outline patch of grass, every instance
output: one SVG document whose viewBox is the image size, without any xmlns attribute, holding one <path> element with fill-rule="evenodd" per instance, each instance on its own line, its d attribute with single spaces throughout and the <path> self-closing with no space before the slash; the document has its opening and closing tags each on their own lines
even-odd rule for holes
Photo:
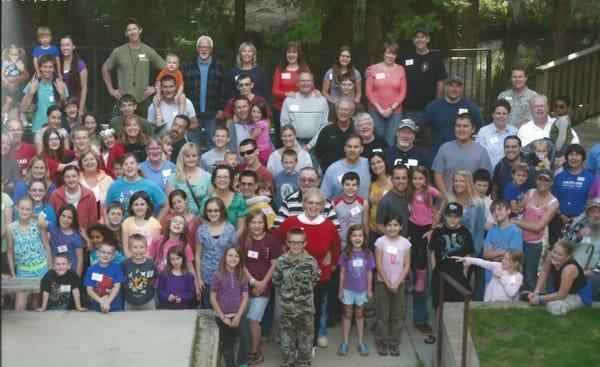
<svg viewBox="0 0 600 367">
<path fill-rule="evenodd" d="M 470 330 L 482 366 L 497 367 L 524 366 L 533 367 L 596 366 L 600 364 L 600 308 L 583 308 L 571 312 L 565 317 L 556 317 L 541 309 L 533 309 L 513 308 L 511 309 L 472 309 L 470 317 Z"/>
</svg>

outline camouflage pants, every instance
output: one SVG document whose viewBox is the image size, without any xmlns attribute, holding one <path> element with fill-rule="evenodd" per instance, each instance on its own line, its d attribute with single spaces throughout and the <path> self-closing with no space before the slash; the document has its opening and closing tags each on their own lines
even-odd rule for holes
<svg viewBox="0 0 600 367">
<path fill-rule="evenodd" d="M 280 344 L 283 356 L 282 366 L 310 366 L 311 360 L 311 353 L 313 345 L 314 329 L 314 315 L 308 314 L 309 315 L 292 316 L 282 315 L 280 322 Z"/>
<path fill-rule="evenodd" d="M 548 302 L 546 305 L 547 310 L 552 314 L 557 316 L 561 316 L 565 315 L 570 311 L 576 308 L 582 307 L 584 305 L 579 295 L 575 294 L 569 294 L 564 300 L 560 300 Z"/>
</svg>

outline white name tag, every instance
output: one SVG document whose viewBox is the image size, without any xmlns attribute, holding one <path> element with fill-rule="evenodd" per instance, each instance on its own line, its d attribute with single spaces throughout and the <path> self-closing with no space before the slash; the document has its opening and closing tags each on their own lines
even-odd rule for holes
<svg viewBox="0 0 600 367">
<path fill-rule="evenodd" d="M 163 170 L 162 172 L 162 176 L 164 177 L 168 177 L 170 175 L 172 171 L 171 169 L 166 169 L 168 170 Z"/>
<path fill-rule="evenodd" d="M 577 181 L 584 182 L 585 181 L 585 177 L 579 177 L 578 176 Z"/>
<path fill-rule="evenodd" d="M 373 151 L 371 152 L 382 152 L 384 151 L 380 148 L 376 148 L 371 150 Z"/>
<path fill-rule="evenodd" d="M 287 80 L 291 79 L 291 74 L 289 73 L 282 73 L 281 76 L 281 78 Z"/>
<path fill-rule="evenodd" d="M 57 251 L 60 253 L 63 253 L 68 251 L 68 246 L 66 245 L 61 245 L 57 247 Z"/>
<path fill-rule="evenodd" d="M 237 82 L 237 81 L 239 77 L 239 75 L 236 75 L 234 78 L 236 82 Z"/>
<path fill-rule="evenodd" d="M 507 96 L 503 97 L 505 100 L 510 101 L 513 99 L 512 96 Z"/>
<path fill-rule="evenodd" d="M 415 195 L 415 200 L 418 201 L 423 201 L 423 196 L 421 195 Z"/>
<path fill-rule="evenodd" d="M 489 139 L 490 144 L 497 144 L 499 142 L 499 138 L 495 136 L 494 136 L 490 138 Z"/>
<path fill-rule="evenodd" d="M 263 213 L 266 215 L 270 215 L 274 214 L 274 212 L 271 207 L 266 207 L 262 209 Z"/>
<path fill-rule="evenodd" d="M 54 103 L 55 101 L 54 95 L 50 95 L 49 94 L 48 99 L 50 103 Z"/>
<path fill-rule="evenodd" d="M 144 53 L 140 53 L 139 55 L 138 53 L 138 57 L 140 60 L 145 59 L 146 59 L 146 55 Z"/>
<path fill-rule="evenodd" d="M 360 213 L 361 209 L 359 206 L 355 206 L 350 210 L 350 214 L 353 216 L 354 216 Z"/>
<path fill-rule="evenodd" d="M 290 105 L 289 108 L 290 111 L 293 112 L 298 112 L 299 110 L 299 105 Z"/>
<path fill-rule="evenodd" d="M 329 80 L 333 80 L 333 74 L 330 74 L 329 76 Z"/>
<path fill-rule="evenodd" d="M 92 280 L 96 281 L 101 282 L 103 278 L 103 274 L 97 273 L 92 273 Z"/>
<path fill-rule="evenodd" d="M 139 234 L 143 235 L 144 236 L 150 235 L 149 234 L 149 230 L 147 228 L 143 228 L 139 230 Z"/>
<path fill-rule="evenodd" d="M 259 253 L 256 251 L 249 250 L 248 253 L 248 257 L 254 259 L 258 259 Z"/>
<path fill-rule="evenodd" d="M 340 183 L 341 183 L 342 178 L 344 174 L 342 174 L 344 173 L 340 174 L 337 178 Z"/>
<path fill-rule="evenodd" d="M 352 265 L 355 267 L 362 267 L 363 265 L 363 260 L 361 259 L 355 259 L 352 261 Z"/>
<path fill-rule="evenodd" d="M 60 292 L 64 293 L 72 291 L 71 290 L 71 285 L 69 284 L 65 284 L 67 285 L 60 285 Z"/>
<path fill-rule="evenodd" d="M 146 272 L 146 277 L 150 278 L 153 277 L 154 273 L 154 271 L 152 270 Z"/>
<path fill-rule="evenodd" d="M 412 59 L 407 59 L 405 62 L 406 67 L 407 66 L 410 66 L 414 64 L 414 60 Z"/>
<path fill-rule="evenodd" d="M 469 112 L 467 108 L 459 108 L 458 113 L 459 114 L 467 113 Z"/>
<path fill-rule="evenodd" d="M 398 253 L 398 248 L 392 246 L 388 246 L 386 249 L 386 252 L 390 254 L 395 255 Z"/>
<path fill-rule="evenodd" d="M 385 73 L 377 73 L 375 76 L 376 79 L 379 80 L 384 79 L 385 77 Z"/>
<path fill-rule="evenodd" d="M 418 166 L 418 160 L 416 159 L 408 159 L 408 166 L 416 166 L 414 167 Z"/>
</svg>

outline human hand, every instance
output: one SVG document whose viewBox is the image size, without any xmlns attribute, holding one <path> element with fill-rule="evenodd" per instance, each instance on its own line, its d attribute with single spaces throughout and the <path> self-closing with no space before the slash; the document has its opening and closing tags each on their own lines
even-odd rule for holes
<svg viewBox="0 0 600 367">
<path fill-rule="evenodd" d="M 322 95 L 321 91 L 317 90 L 319 89 L 314 89 L 313 92 L 314 97 L 316 98 L 320 98 Z"/>
<path fill-rule="evenodd" d="M 373 299 L 373 291 L 370 289 L 367 290 L 367 295 L 368 299 Z"/>
<path fill-rule="evenodd" d="M 331 261 L 332 255 L 330 251 L 328 251 L 323 259 L 322 263 L 327 266 L 331 265 Z"/>
<path fill-rule="evenodd" d="M 239 316 L 235 316 L 232 320 L 231 318 L 231 322 L 229 326 L 232 328 L 234 328 L 238 327 L 240 322 L 240 318 Z"/>
<path fill-rule="evenodd" d="M 495 270 L 493 273 L 494 277 L 499 278 L 502 276 L 503 272 L 502 270 Z"/>
<path fill-rule="evenodd" d="M 39 79 L 38 81 L 37 77 L 34 77 L 29 84 L 29 93 L 30 95 L 34 95 L 37 91 L 39 87 Z"/>
<path fill-rule="evenodd" d="M 340 289 L 338 292 L 338 298 L 340 302 L 343 302 L 343 289 Z"/>
<path fill-rule="evenodd" d="M 45 308 L 39 307 L 40 308 L 35 308 L 34 311 L 37 312 L 45 312 L 46 310 Z"/>
<path fill-rule="evenodd" d="M 205 285 L 203 281 L 201 280 L 203 279 L 198 278 L 197 281 L 197 286 L 201 293 L 202 292 L 203 292 L 205 288 Z"/>
<path fill-rule="evenodd" d="M 461 263 L 465 263 L 466 262 L 466 258 L 465 257 L 457 256 L 451 256 L 451 259 L 453 259 L 457 262 Z"/>
<path fill-rule="evenodd" d="M 266 289 L 266 284 L 264 281 L 260 281 L 256 280 L 253 287 L 255 290 L 259 291 L 259 294 L 264 292 Z"/>
<path fill-rule="evenodd" d="M 147 86 L 144 91 L 144 99 L 148 97 L 156 92 L 156 90 L 154 86 Z"/>
<path fill-rule="evenodd" d="M 226 317 L 224 317 L 221 319 L 224 324 L 230 327 L 231 327 L 232 321 L 232 320 Z"/>
<path fill-rule="evenodd" d="M 182 300 L 181 299 L 179 296 L 175 296 L 175 301 L 177 304 L 181 303 Z"/>
<path fill-rule="evenodd" d="M 173 302 L 174 301 L 176 297 L 174 295 L 170 294 L 168 297 L 168 301 L 171 302 Z"/>
<path fill-rule="evenodd" d="M 120 100 L 122 96 L 122 91 L 120 89 L 116 89 L 112 88 L 114 89 L 109 90 L 109 94 L 115 98 L 115 99 Z"/>
<path fill-rule="evenodd" d="M 428 231 L 421 237 L 427 239 L 428 243 L 429 242 L 431 241 L 431 237 L 432 235 L 433 229 L 432 229 Z"/>
<path fill-rule="evenodd" d="M 100 306 L 101 310 L 101 312 L 106 313 L 108 313 L 110 310 L 110 301 L 109 303 L 107 299 L 104 299 Z"/>
<path fill-rule="evenodd" d="M 64 97 L 65 86 L 63 81 L 62 78 L 58 78 L 54 81 L 54 85 L 57 91 L 61 96 L 62 97 Z"/>
</svg>

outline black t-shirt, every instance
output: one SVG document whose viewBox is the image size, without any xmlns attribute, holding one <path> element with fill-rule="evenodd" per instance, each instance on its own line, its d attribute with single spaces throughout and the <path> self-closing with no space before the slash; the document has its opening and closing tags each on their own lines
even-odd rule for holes
<svg viewBox="0 0 600 367">
<path fill-rule="evenodd" d="M 120 265 L 125 278 L 125 281 L 122 287 L 124 299 L 127 302 L 134 305 L 142 305 L 152 300 L 154 296 L 154 289 L 152 286 L 152 281 L 158 278 L 153 259 L 148 259 L 142 264 L 136 264 L 130 258 L 123 260 Z"/>
<path fill-rule="evenodd" d="M 380 136 L 381 135 L 374 134 L 375 137 L 373 141 L 369 143 L 364 143 L 363 150 L 361 156 L 367 158 L 367 159 L 371 157 L 371 155 L 374 151 L 378 151 L 382 153 L 388 146 L 387 140 Z"/>
<path fill-rule="evenodd" d="M 451 229 L 445 226 L 435 229 L 432 235 L 430 246 L 434 253 L 436 261 L 436 271 L 444 271 L 454 278 L 457 279 L 454 275 L 463 273 L 463 265 L 450 258 L 452 256 L 464 256 L 473 254 L 475 252 L 471 233 L 467 229 L 462 226 L 456 229 Z"/>
<path fill-rule="evenodd" d="M 146 148 L 144 144 L 136 143 L 129 143 L 124 145 L 124 149 L 125 153 L 133 153 L 136 157 L 138 161 L 138 162 L 142 162 L 146 160 L 147 156 L 146 155 Z"/>
<path fill-rule="evenodd" d="M 47 308 L 49 310 L 69 310 L 74 308 L 74 302 L 72 292 L 75 289 L 81 288 L 82 284 L 80 279 L 74 271 L 69 269 L 64 275 L 58 276 L 54 270 L 50 269 L 44 276 L 41 281 L 41 292 L 49 292 L 49 296 Z"/>
<path fill-rule="evenodd" d="M 407 93 L 406 98 L 403 103 L 404 110 L 415 110 L 420 111 L 424 109 L 427 104 L 436 98 L 437 82 L 447 79 L 447 74 L 440 54 L 436 51 L 430 51 L 424 55 L 418 55 L 415 50 L 412 50 L 399 59 L 399 63 L 404 66 L 406 72 L 407 84 Z"/>
</svg>

